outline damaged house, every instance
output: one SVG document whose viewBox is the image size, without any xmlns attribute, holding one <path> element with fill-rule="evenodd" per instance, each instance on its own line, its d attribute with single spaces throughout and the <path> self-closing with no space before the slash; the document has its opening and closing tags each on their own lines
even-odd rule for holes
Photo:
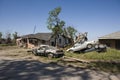
<svg viewBox="0 0 120 80">
<path fill-rule="evenodd" d="M 53 33 L 38 33 L 34 34 L 30 34 L 22 36 L 16 40 L 17 46 L 29 48 L 31 48 L 41 45 L 45 45 L 56 46 L 56 43 L 58 47 L 65 47 L 67 45 L 71 44 L 70 38 L 64 35 L 57 35 L 59 36 L 56 40 L 55 37 L 51 34 Z"/>
<path fill-rule="evenodd" d="M 100 37 L 99 36 L 99 41 L 100 43 L 105 44 L 109 47 L 120 50 L 120 31 L 116 32 Z"/>
</svg>

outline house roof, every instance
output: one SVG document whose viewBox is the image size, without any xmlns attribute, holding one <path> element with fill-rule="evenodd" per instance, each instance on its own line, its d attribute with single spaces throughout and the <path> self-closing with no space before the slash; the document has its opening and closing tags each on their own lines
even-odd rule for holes
<svg viewBox="0 0 120 80">
<path fill-rule="evenodd" d="M 120 31 L 116 32 L 100 37 L 98 38 L 100 39 L 120 39 Z"/>
<path fill-rule="evenodd" d="M 52 33 L 38 33 L 34 34 L 30 34 L 22 36 L 22 38 L 36 38 L 42 40 L 46 40 L 46 41 L 50 40 L 50 39 L 52 35 Z"/>
</svg>

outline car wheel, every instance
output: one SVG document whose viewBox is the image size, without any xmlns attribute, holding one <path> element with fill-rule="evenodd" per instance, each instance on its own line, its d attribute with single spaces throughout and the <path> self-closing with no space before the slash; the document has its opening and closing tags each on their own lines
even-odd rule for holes
<svg viewBox="0 0 120 80">
<path fill-rule="evenodd" d="M 87 47 L 89 49 L 93 47 L 93 45 L 92 44 L 88 44 Z"/>
<path fill-rule="evenodd" d="M 54 55 L 50 53 L 49 55 L 48 53 L 48 58 L 50 59 L 54 57 Z"/>
</svg>

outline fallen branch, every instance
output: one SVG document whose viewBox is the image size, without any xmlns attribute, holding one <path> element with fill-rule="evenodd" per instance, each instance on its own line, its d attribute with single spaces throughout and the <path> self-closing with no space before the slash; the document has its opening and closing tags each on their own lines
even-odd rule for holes
<svg viewBox="0 0 120 80">
<path fill-rule="evenodd" d="M 86 63 L 90 63 L 90 61 L 78 59 L 77 58 L 73 58 L 64 56 L 61 60 L 67 62 L 65 61 L 70 62 L 77 62 Z"/>
</svg>

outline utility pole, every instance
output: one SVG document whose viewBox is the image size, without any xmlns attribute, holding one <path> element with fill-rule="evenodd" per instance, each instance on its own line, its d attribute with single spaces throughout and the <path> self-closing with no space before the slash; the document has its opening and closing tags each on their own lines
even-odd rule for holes
<svg viewBox="0 0 120 80">
<path fill-rule="evenodd" d="M 36 28 L 36 24 L 34 27 L 33 33 L 34 35 Z"/>
</svg>

